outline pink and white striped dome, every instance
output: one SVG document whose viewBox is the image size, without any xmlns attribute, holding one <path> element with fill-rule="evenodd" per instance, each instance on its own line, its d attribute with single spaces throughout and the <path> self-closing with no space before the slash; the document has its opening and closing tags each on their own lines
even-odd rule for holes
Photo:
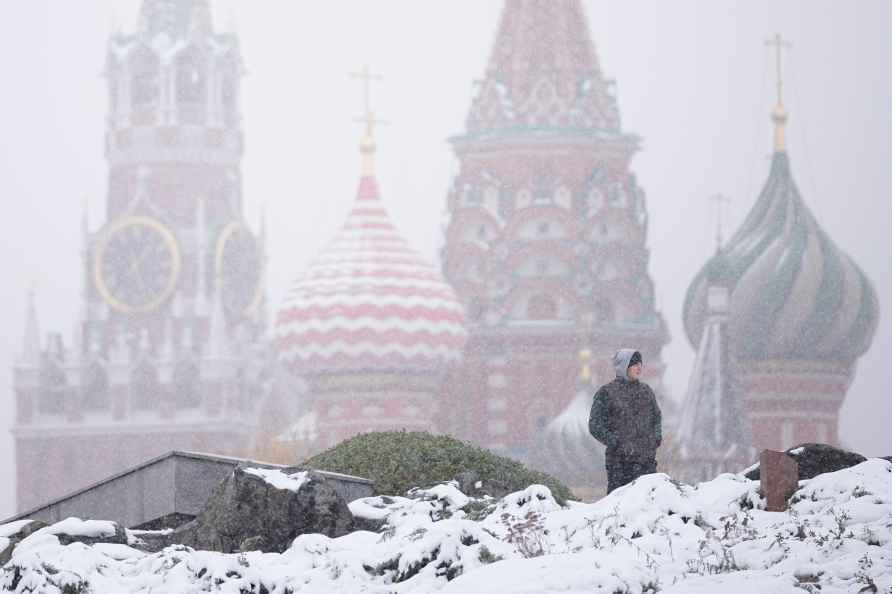
<svg viewBox="0 0 892 594">
<path fill-rule="evenodd" d="M 463 308 L 453 290 L 436 268 L 414 251 L 397 231 L 379 197 L 374 176 L 365 174 L 361 179 L 356 202 L 342 228 L 329 246 L 319 254 L 303 275 L 295 281 L 285 298 L 276 319 L 276 337 L 279 357 L 298 375 L 343 371 L 383 370 L 408 371 L 434 369 L 460 358 L 467 335 Z"/>
</svg>

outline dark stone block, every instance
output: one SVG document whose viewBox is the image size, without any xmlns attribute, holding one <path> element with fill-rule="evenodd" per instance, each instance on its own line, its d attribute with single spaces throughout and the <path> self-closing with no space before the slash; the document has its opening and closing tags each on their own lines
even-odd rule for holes
<svg viewBox="0 0 892 594">
<path fill-rule="evenodd" d="M 798 480 L 806 480 L 827 472 L 833 472 L 856 465 L 866 460 L 864 456 L 825 444 L 815 443 L 807 443 L 790 448 L 785 453 L 798 463 L 799 471 Z M 760 465 L 744 475 L 751 480 L 760 480 Z"/>
<path fill-rule="evenodd" d="M 760 476 L 762 494 L 767 500 L 766 511 L 786 511 L 788 500 L 797 489 L 799 469 L 797 464 L 793 458 L 785 453 L 768 450 L 763 450 L 760 455 L 761 478 Z"/>
</svg>

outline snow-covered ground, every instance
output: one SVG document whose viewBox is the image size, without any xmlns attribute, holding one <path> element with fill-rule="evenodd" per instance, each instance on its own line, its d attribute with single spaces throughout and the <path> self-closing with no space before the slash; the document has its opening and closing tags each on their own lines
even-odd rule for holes
<svg viewBox="0 0 892 594">
<path fill-rule="evenodd" d="M 227 555 L 174 546 L 150 555 L 125 545 L 60 545 L 55 533 L 64 531 L 57 526 L 38 531 L 21 542 L 0 576 L 0 587 L 17 592 L 61 593 L 67 583 L 71 592 L 232 593 L 404 593 L 483 594 L 666 593 L 721 594 L 892 593 L 892 463 L 874 458 L 857 466 L 802 482 L 789 512 L 766 512 L 756 483 L 729 473 L 695 487 L 675 483 L 663 474 L 648 475 L 593 504 L 570 503 L 562 509 L 545 487 L 535 485 L 497 501 L 469 499 L 451 483 L 413 492 L 407 497 L 372 497 L 351 503 L 353 514 L 387 520 L 380 533 L 360 531 L 333 540 L 318 534 L 299 536 L 283 554 L 253 552 Z M 103 525 L 84 526 L 70 520 L 64 529 L 108 530 Z M 10 527 L 0 526 L 0 537 L 12 533 Z"/>
</svg>

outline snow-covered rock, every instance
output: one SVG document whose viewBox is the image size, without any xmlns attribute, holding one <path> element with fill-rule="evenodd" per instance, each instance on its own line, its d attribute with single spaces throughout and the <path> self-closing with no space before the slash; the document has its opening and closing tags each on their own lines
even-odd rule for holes
<svg viewBox="0 0 892 594">
<path fill-rule="evenodd" d="M 408 497 L 371 497 L 350 503 L 353 514 L 381 522 L 380 532 L 356 531 L 333 538 L 319 534 L 301 534 L 281 553 L 220 554 L 175 545 L 156 553 L 144 553 L 123 545 L 73 543 L 66 546 L 50 533 L 34 534 L 22 541 L 0 574 L 0 590 L 60 593 L 65 586 L 83 584 L 95 592 L 251 592 L 416 594 L 473 592 L 483 594 L 666 593 L 774 594 L 888 592 L 892 589 L 892 462 L 873 458 L 858 465 L 801 482 L 787 512 L 765 512 L 758 483 L 730 473 L 693 487 L 675 482 L 663 474 L 647 475 L 593 504 L 570 502 L 561 508 L 546 487 L 535 485 L 497 500 L 469 499 L 453 482 L 411 492 Z"/>
<path fill-rule="evenodd" d="M 289 547 L 296 536 L 308 533 L 319 533 L 334 537 L 343 535 L 353 530 L 353 518 L 347 505 L 324 476 L 312 471 L 300 472 L 288 475 L 279 470 L 237 467 L 220 485 L 208 501 L 201 513 L 178 541 L 201 549 L 228 553 L 250 550 L 282 552 Z"/>
</svg>

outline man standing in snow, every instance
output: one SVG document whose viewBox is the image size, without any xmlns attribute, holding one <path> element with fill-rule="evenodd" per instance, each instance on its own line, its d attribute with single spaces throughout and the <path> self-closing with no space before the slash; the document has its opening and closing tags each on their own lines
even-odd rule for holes
<svg viewBox="0 0 892 594">
<path fill-rule="evenodd" d="M 641 353 L 632 349 L 621 349 L 612 357 L 616 373 L 616 379 L 600 388 L 595 394 L 589 421 L 589 430 L 592 436 L 606 446 L 606 467 L 608 478 L 607 493 L 634 480 L 641 475 L 656 472 L 656 451 L 662 439 L 661 413 L 653 391 L 646 383 L 639 381 L 642 367 Z"/>
</svg>

